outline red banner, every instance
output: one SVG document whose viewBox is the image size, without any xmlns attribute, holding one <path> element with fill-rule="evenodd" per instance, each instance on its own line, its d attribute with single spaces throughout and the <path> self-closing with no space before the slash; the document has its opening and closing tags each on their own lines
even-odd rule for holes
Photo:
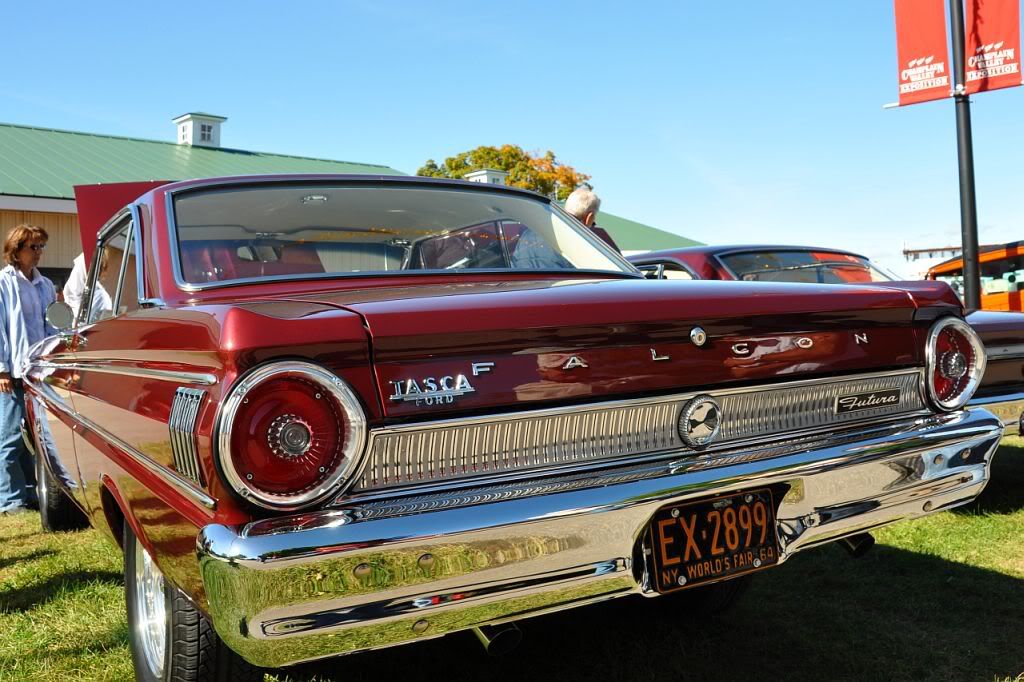
<svg viewBox="0 0 1024 682">
<path fill-rule="evenodd" d="M 905 105 L 950 97 L 952 85 L 948 52 L 945 12 L 946 6 L 944 0 L 894 0 L 899 71 L 899 105 Z"/>
<path fill-rule="evenodd" d="M 967 11 L 965 31 L 965 85 L 967 93 L 973 93 L 1021 85 L 1020 48 L 1020 0 L 966 0 Z"/>
</svg>

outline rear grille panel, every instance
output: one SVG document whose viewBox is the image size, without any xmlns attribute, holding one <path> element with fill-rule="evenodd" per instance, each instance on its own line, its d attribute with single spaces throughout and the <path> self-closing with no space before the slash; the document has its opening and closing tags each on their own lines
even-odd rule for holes
<svg viewBox="0 0 1024 682">
<path fill-rule="evenodd" d="M 203 390 L 187 388 L 178 388 L 173 399 L 168 426 L 175 467 L 177 471 L 200 485 L 204 483 L 197 450 L 195 428 L 199 411 L 206 394 Z"/>
<path fill-rule="evenodd" d="M 755 440 L 760 445 L 802 433 L 827 430 L 848 424 L 878 421 L 919 412 L 927 408 L 921 393 L 922 373 L 916 370 L 816 380 L 805 380 L 767 386 L 680 394 L 664 397 L 512 413 L 487 417 L 439 421 L 371 431 L 365 461 L 350 492 L 355 494 L 527 471 L 555 469 L 687 449 L 676 428 L 683 405 L 695 395 L 712 395 L 721 406 L 721 433 L 710 447 L 693 455 L 722 450 Z M 838 397 L 899 389 L 899 402 L 847 413 L 836 413 Z"/>
</svg>

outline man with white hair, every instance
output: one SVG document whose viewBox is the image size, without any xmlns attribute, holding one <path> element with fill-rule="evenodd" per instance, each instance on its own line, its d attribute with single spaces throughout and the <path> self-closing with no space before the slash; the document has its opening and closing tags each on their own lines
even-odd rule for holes
<svg viewBox="0 0 1024 682">
<path fill-rule="evenodd" d="M 596 216 L 601 204 L 601 199 L 590 189 L 585 187 L 581 187 L 574 190 L 568 197 L 565 204 L 565 210 L 576 218 L 587 227 L 592 226 L 596 221 Z"/>
<path fill-rule="evenodd" d="M 583 225 L 587 227 L 597 236 L 617 251 L 621 251 L 608 232 L 596 225 L 596 215 L 600 208 L 601 200 L 590 188 L 582 187 L 573 191 L 567 199 L 564 207 L 567 212 L 579 220 Z"/>
</svg>

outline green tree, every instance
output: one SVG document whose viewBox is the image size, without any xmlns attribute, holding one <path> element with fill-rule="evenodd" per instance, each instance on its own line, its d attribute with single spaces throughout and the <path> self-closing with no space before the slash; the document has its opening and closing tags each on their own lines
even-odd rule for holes
<svg viewBox="0 0 1024 682">
<path fill-rule="evenodd" d="M 589 175 L 581 173 L 571 166 L 559 161 L 551 150 L 542 155 L 533 155 L 516 145 L 505 144 L 500 147 L 483 146 L 448 157 L 441 166 L 432 159 L 428 159 L 423 166 L 416 171 L 416 175 L 421 176 L 460 179 L 470 172 L 483 169 L 493 169 L 507 172 L 509 185 L 533 190 L 551 196 L 557 187 L 559 201 L 563 200 L 575 189 L 590 179 Z"/>
</svg>

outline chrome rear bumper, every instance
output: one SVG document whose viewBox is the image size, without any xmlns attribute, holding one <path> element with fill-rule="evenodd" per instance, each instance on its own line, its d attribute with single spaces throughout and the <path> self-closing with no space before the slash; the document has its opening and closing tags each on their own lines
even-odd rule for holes
<svg viewBox="0 0 1024 682">
<path fill-rule="evenodd" d="M 1024 393 L 1013 393 L 973 399 L 969 404 L 969 408 L 984 408 L 992 413 L 1001 420 L 1005 428 L 1004 435 L 1020 435 L 1020 423 L 1024 414 Z"/>
<path fill-rule="evenodd" d="M 782 560 L 803 549 L 892 522 L 942 510 L 973 500 L 987 483 L 991 458 L 1002 434 L 1003 423 L 982 409 L 834 434 L 826 439 L 759 451 L 746 450 L 721 459 L 714 467 L 689 453 L 641 465 L 376 503 L 272 519 L 241 528 L 207 525 L 197 541 L 209 612 L 220 636 L 241 655 L 259 665 L 278 666 L 344 653 L 387 646 L 629 594 L 652 594 L 636 545 L 653 513 L 664 504 L 771 484 L 787 490 L 778 507 L 777 524 Z"/>
</svg>

